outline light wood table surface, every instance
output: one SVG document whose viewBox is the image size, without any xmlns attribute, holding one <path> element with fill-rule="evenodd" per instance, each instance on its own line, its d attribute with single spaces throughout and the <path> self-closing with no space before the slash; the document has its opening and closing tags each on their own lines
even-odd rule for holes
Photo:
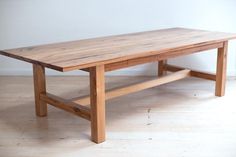
<svg viewBox="0 0 236 157">
<path fill-rule="evenodd" d="M 105 141 L 105 100 L 135 92 L 181 79 L 191 76 L 216 81 L 215 92 L 215 96 L 223 96 L 225 92 L 226 70 L 227 58 L 228 40 L 232 39 L 236 39 L 236 34 L 199 30 L 180 28 L 172 28 L 160 30 L 105 37 L 68 42 L 36 46 L 5 50 L 1 50 L 0 54 L 28 62 L 33 64 L 36 116 L 47 116 L 47 104 L 49 104 L 74 114 L 91 121 L 91 140 L 98 143 Z M 63 72 L 75 70 L 81 70 L 89 72 L 90 76 L 90 95 L 82 98 L 80 97 L 67 100 L 46 92 L 45 68 L 48 68 Z M 115 70 L 150 62 L 158 62 L 158 78 L 145 82 L 133 84 L 125 87 L 117 88 L 105 92 L 105 79 L 104 75 L 106 71 Z M 210 74 L 183 68 L 167 64 L 168 59 L 208 50 L 218 48 L 216 74 Z M 167 75 L 167 71 L 174 72 Z"/>
</svg>

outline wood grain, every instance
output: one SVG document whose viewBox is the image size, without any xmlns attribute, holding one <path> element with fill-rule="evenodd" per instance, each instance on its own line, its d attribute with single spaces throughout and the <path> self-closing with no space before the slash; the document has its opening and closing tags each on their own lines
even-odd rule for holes
<svg viewBox="0 0 236 157">
<path fill-rule="evenodd" d="M 204 51 L 212 49 L 217 49 L 215 48 L 223 47 L 223 42 L 219 42 L 221 43 L 217 43 L 201 46 L 197 46 L 195 47 L 182 50 L 170 51 L 167 53 L 163 53 L 161 54 L 148 56 L 144 57 L 140 57 L 132 59 L 125 60 L 113 63 L 107 64 L 105 66 L 105 70 L 106 72 L 109 71 L 119 70 L 120 69 L 138 65 L 147 63 L 160 61 L 164 60 L 181 56 Z M 81 70 L 89 72 L 89 68 L 84 68 L 86 69 L 81 69 Z"/>
<path fill-rule="evenodd" d="M 15 58 L 26 61 L 31 63 L 43 65 L 43 66 L 60 71 L 70 71 L 72 70 L 86 68 L 98 65 L 103 64 L 113 63 L 130 59 L 165 53 L 191 48 L 198 46 L 202 46 L 222 42 L 231 39 L 236 38 L 236 34 L 223 33 L 219 32 L 214 32 L 199 30 L 180 28 L 171 28 L 167 29 L 159 30 L 129 34 L 114 36 L 68 42 L 45 45 L 28 47 L 13 49 L 4 50 L 0 51 L 0 54 Z"/>
<path fill-rule="evenodd" d="M 164 68 L 165 64 L 167 64 L 167 60 L 161 60 L 163 61 L 159 61 L 158 64 L 158 75 L 159 77 L 167 74 L 167 72 Z"/>
<path fill-rule="evenodd" d="M 46 86 L 45 71 L 44 67 L 43 67 L 39 65 L 34 64 L 33 67 L 34 86 L 35 100 L 35 107 L 36 115 L 41 117 L 46 116 L 47 116 L 47 104 L 43 101 L 40 98 L 40 94 L 46 94 Z"/>
<path fill-rule="evenodd" d="M 224 96 L 225 92 L 226 76 L 227 57 L 228 43 L 229 42 L 224 42 L 224 46 L 223 47 L 218 49 L 217 62 L 216 79 L 215 95 L 218 96 Z"/>
<path fill-rule="evenodd" d="M 47 94 L 40 94 L 40 99 L 45 102 L 53 106 L 69 112 L 74 114 L 85 119 L 90 120 L 91 118 L 90 113 L 90 109 L 84 106 L 82 106 L 72 102 L 69 102 L 63 99 L 62 98 L 49 93 L 45 93 Z"/>
<path fill-rule="evenodd" d="M 190 74 L 191 76 L 205 79 L 209 80 L 216 81 L 216 75 L 214 74 L 212 74 L 200 71 L 192 70 L 191 69 Z M 174 72 L 186 69 L 186 68 L 181 67 L 173 65 L 167 64 L 165 66 L 164 64 L 164 69 L 167 71 Z"/>
<path fill-rule="evenodd" d="M 98 66 L 91 68 L 90 73 L 90 98 L 91 106 L 90 104 L 91 112 L 91 140 L 96 143 L 100 143 L 105 141 L 105 89 L 104 66 L 102 65 L 100 66 Z"/>
<path fill-rule="evenodd" d="M 147 81 L 139 83 L 136 83 L 128 86 L 120 87 L 113 89 L 107 91 L 105 95 L 105 99 L 107 100 L 111 99 L 125 95 L 140 91 L 146 89 L 150 88 L 164 84 L 183 79 L 190 76 L 190 70 L 186 70 L 184 69 L 169 75 L 161 77 L 157 79 L 154 79 Z M 85 96 L 87 97 L 79 98 L 73 98 L 71 101 L 78 104 L 85 105 L 85 106 L 90 104 L 90 96 Z"/>
</svg>

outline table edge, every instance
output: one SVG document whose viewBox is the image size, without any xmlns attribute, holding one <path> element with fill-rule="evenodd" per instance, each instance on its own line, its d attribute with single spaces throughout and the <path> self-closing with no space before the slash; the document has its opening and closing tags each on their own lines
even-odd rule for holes
<svg viewBox="0 0 236 157">
<path fill-rule="evenodd" d="M 106 64 L 118 62 L 123 60 L 134 59 L 136 58 L 149 56 L 153 55 L 157 55 L 174 51 L 184 50 L 185 49 L 203 46 L 210 45 L 227 41 L 236 39 L 236 35 L 235 37 L 226 38 L 219 40 L 214 40 L 205 42 L 201 42 L 194 44 L 189 45 L 185 45 L 173 48 L 155 51 L 155 50 L 147 52 L 142 52 L 138 54 L 121 57 L 107 60 L 99 61 L 91 63 L 84 64 L 72 66 L 68 66 L 64 67 L 54 65 L 47 63 L 43 63 L 45 62 L 38 61 L 24 57 L 13 54 L 10 53 L 3 50 L 0 50 L 0 53 L 1 55 L 16 59 L 30 63 L 35 64 L 41 65 L 47 68 L 62 72 L 67 72 L 75 70 L 78 70 L 95 66 L 103 64 L 104 65 Z"/>
</svg>

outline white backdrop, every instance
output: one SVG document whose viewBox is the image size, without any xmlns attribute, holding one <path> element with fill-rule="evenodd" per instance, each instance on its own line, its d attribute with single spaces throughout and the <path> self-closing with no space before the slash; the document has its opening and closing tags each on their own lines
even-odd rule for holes
<svg viewBox="0 0 236 157">
<path fill-rule="evenodd" d="M 35 45 L 88 38 L 110 35 L 165 28 L 172 27 L 184 27 L 210 30 L 215 31 L 236 32 L 236 0 L 142 0 L 0 0 L 0 49 L 14 48 L 18 47 Z M 216 54 L 216 50 L 174 59 L 169 61 L 175 64 L 211 72 L 215 72 Z M 31 75 L 31 66 L 30 64 L 0 56 L 0 75 Z M 108 73 L 110 74 L 139 75 L 152 75 L 156 74 L 156 64 L 150 64 Z M 236 41 L 231 41 L 229 47 L 228 75 L 236 76 Z M 49 70 L 48 74 L 56 75 L 61 73 Z M 85 74 L 78 71 L 66 73 L 67 74 Z"/>
</svg>

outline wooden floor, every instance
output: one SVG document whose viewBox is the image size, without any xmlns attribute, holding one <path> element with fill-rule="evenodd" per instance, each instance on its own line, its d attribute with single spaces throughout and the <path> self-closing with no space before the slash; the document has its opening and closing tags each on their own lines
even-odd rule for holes
<svg viewBox="0 0 236 157">
<path fill-rule="evenodd" d="M 220 98 L 214 96 L 214 82 L 193 78 L 182 80 L 118 98 L 107 101 L 106 111 L 107 117 L 107 141 L 98 145 L 90 141 L 90 126 L 89 122 L 64 111 L 49 106 L 49 115 L 45 118 L 39 118 L 35 116 L 33 94 L 33 82 L 31 77 L 0 77 L 0 157 L 66 157 L 77 156 L 85 157 L 90 156 L 103 157 L 107 156 L 118 157 L 139 157 L 139 156 L 152 157 L 236 157 L 236 80 L 231 78 L 227 81 L 226 96 Z M 70 77 L 48 77 L 47 80 L 49 92 L 68 98 L 85 95 L 88 95 L 88 77 Z M 148 77 L 107 77 L 106 82 L 107 88 L 117 87 L 123 85 L 148 79 Z"/>
</svg>

